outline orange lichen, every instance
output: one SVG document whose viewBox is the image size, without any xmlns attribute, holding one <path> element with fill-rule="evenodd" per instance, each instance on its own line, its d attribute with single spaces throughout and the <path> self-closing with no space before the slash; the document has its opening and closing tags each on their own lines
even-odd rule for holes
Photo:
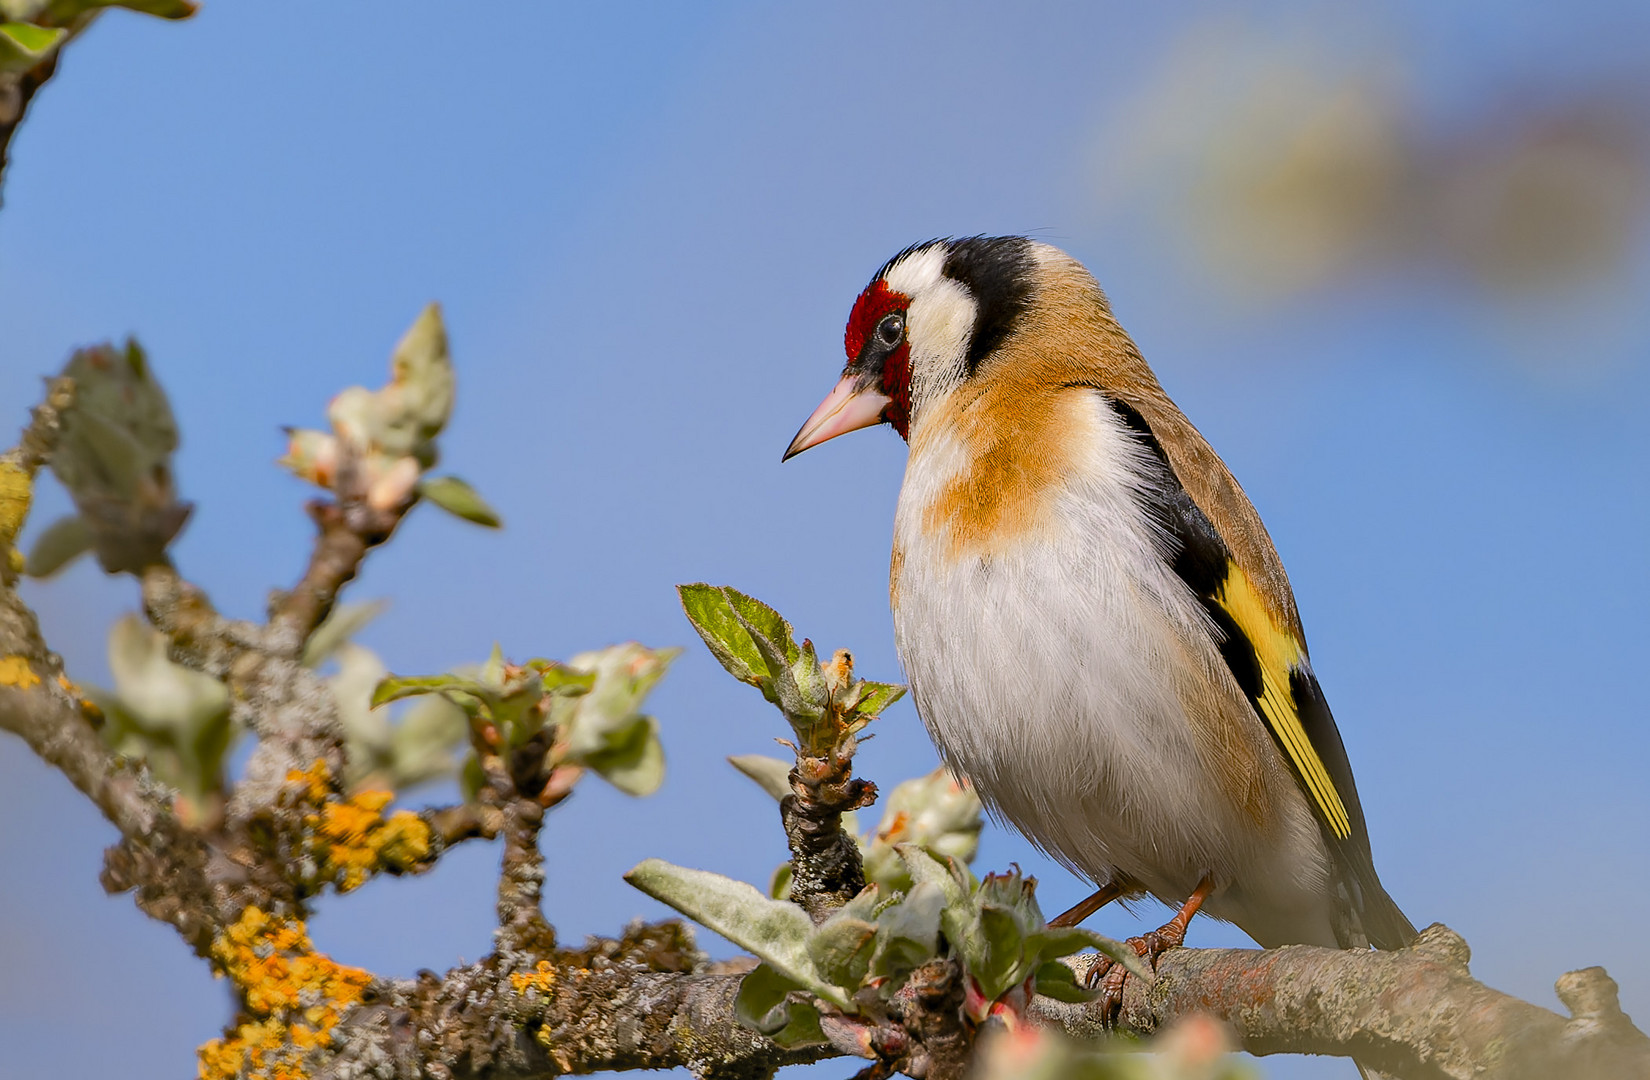
<svg viewBox="0 0 1650 1080">
<path fill-rule="evenodd" d="M 10 686 L 19 689 L 27 690 L 39 685 L 41 680 L 31 667 L 25 657 L 18 655 L 0 656 L 0 685 Z"/>
<path fill-rule="evenodd" d="M 97 704 L 86 697 L 79 686 L 60 673 L 55 677 L 58 686 L 75 699 L 84 716 L 94 721 L 101 721 L 103 717 L 102 711 Z"/>
<path fill-rule="evenodd" d="M 290 770 L 285 778 L 289 784 L 302 785 L 301 797 L 310 803 L 321 804 L 332 792 L 330 769 L 324 761 L 318 759 L 306 770 Z"/>
<path fill-rule="evenodd" d="M 394 796 L 388 791 L 365 791 L 344 799 L 331 789 L 329 769 L 319 761 L 306 770 L 288 773 L 288 782 L 300 786 L 300 800 L 309 807 L 303 818 L 308 852 L 316 863 L 316 884 L 333 883 L 341 893 L 360 887 L 373 873 L 384 871 L 405 872 L 428 860 L 431 851 L 429 826 L 415 814 L 402 810 L 386 816 L 383 812 Z"/>
<path fill-rule="evenodd" d="M 550 961 L 540 959 L 534 972 L 516 972 L 509 976 L 511 984 L 517 993 L 525 994 L 531 989 L 547 995 L 552 992 L 557 980 L 557 975 Z"/>
<path fill-rule="evenodd" d="M 244 1005 L 238 1023 L 221 1038 L 203 1045 L 199 1051 L 199 1080 L 301 1080 L 306 1076 L 305 1059 L 309 1051 L 330 1045 L 332 1031 L 347 1010 L 359 1002 L 372 977 L 366 971 L 342 965 L 315 951 L 302 921 L 268 914 L 255 906 L 247 906 L 238 920 L 217 938 L 210 949 L 216 973 L 231 980 L 239 990 Z"/>
</svg>

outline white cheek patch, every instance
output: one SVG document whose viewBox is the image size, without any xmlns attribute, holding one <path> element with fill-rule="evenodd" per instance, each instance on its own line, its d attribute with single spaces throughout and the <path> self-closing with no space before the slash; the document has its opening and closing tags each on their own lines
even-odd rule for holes
<svg viewBox="0 0 1650 1080">
<path fill-rule="evenodd" d="M 977 314 L 976 303 L 966 288 L 954 279 L 943 278 L 915 296 L 907 312 L 908 337 L 911 343 L 910 359 L 913 409 L 944 395 L 963 378 L 966 352 Z"/>
<path fill-rule="evenodd" d="M 964 375 L 964 358 L 977 313 L 976 303 L 964 285 L 943 275 L 948 248 L 941 243 L 909 255 L 891 268 L 883 277 L 890 289 L 912 298 L 906 317 L 910 344 L 911 402 L 913 412 L 945 395 Z"/>
</svg>

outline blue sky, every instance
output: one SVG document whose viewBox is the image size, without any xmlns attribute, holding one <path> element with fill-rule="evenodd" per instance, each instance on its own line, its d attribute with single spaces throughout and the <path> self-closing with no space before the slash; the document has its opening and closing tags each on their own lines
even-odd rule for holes
<svg viewBox="0 0 1650 1080">
<path fill-rule="evenodd" d="M 295 580 L 309 549 L 303 486 L 274 467 L 282 424 L 316 425 L 337 389 L 382 381 L 389 348 L 427 300 L 443 302 L 461 382 L 443 466 L 473 481 L 507 519 L 494 535 L 420 509 L 352 590 L 395 605 L 363 638 L 396 671 L 431 671 L 487 653 L 561 656 L 622 639 L 690 646 L 654 697 L 672 772 L 659 795 L 636 802 L 590 781 L 546 828 L 549 914 L 567 940 L 662 912 L 619 878 L 650 854 L 762 882 L 784 853 L 776 813 L 721 758 L 770 749 L 779 717 L 715 666 L 678 612 L 672 586 L 695 579 L 732 584 L 772 603 L 823 648 L 852 647 L 865 676 L 898 678 L 886 600 L 887 549 L 905 449 L 889 430 L 861 433 L 779 466 L 781 449 L 839 372 L 842 320 L 870 273 L 901 246 L 935 235 L 1022 231 L 1068 248 L 1091 267 L 1167 388 L 1229 462 L 1266 519 L 1295 583 L 1317 670 L 1346 737 L 1386 885 L 1419 924 L 1443 920 L 1467 936 L 1486 982 L 1546 1004 L 1561 971 L 1603 962 L 1621 983 L 1628 1013 L 1650 1016 L 1650 797 L 1646 797 L 1650 486 L 1650 251 L 1640 219 L 1600 305 L 1508 302 L 1439 263 L 1399 262 L 1266 303 L 1234 296 L 1185 257 L 1186 220 L 1168 194 L 1184 163 L 1119 186 L 1117 164 L 1141 157 L 1139 112 L 1190 35 L 1231 29 L 1243 41 L 1317 41 L 1402 79 L 1410 117 L 1444 144 L 1512 101 L 1580 98 L 1648 59 L 1650 17 L 1623 4 L 1389 5 L 1357 19 L 1283 4 L 1144 15 L 1124 5 L 613 5 L 489 7 L 486 23 L 426 3 L 316 7 L 211 1 L 186 25 L 111 13 L 72 49 L 13 145 L 0 222 L 0 398 L 12 426 L 73 346 L 135 332 L 149 350 L 185 433 L 176 471 L 197 512 L 177 548 L 179 564 L 230 613 L 256 616 L 268 588 Z M 227 1017 L 227 995 L 167 929 L 96 886 L 100 849 L 114 837 L 84 802 L 8 737 L 0 745 L 0 1054 L 0 1076 L 189 1076 L 194 1049 Z M 488 951 L 496 850 L 472 845 L 425 879 L 380 882 L 324 904 L 311 929 L 322 948 L 385 974 L 443 967 Z M 72 670 L 102 680 L 106 627 L 136 601 L 134 585 L 84 565 L 28 592 Z M 898 705 L 863 752 L 861 773 L 885 785 L 933 767 L 933 752 L 909 704 Z M 1009 831 L 990 831 L 978 865 L 1020 863 L 1042 877 L 1045 908 L 1059 910 L 1086 890 Z M 1341 1065 L 1272 1059 L 1270 1076 L 1351 1076 Z M 1119 937 L 1143 929 L 1156 910 L 1094 920 Z M 1200 921 L 1192 943 L 1243 944 L 1238 931 Z M 66 506 L 54 490 L 40 499 L 37 528 Z"/>
</svg>

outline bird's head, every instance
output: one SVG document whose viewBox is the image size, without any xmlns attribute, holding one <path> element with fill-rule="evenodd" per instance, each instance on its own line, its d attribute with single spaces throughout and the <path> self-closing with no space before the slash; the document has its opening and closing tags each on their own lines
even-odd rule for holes
<svg viewBox="0 0 1650 1080">
<path fill-rule="evenodd" d="M 802 427 L 784 454 L 786 459 L 840 434 L 886 422 L 904 437 L 922 412 L 972 376 L 1013 330 L 1032 303 L 1040 245 L 1021 237 L 973 237 L 930 241 L 906 249 L 885 264 L 855 302 L 845 330 L 846 366 L 838 383 Z"/>
</svg>

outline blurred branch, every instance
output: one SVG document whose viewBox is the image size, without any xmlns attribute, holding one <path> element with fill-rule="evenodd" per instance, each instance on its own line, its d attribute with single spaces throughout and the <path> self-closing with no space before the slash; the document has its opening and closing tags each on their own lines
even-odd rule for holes
<svg viewBox="0 0 1650 1080">
<path fill-rule="evenodd" d="M 319 530 L 307 569 L 298 584 L 275 604 L 270 623 L 301 649 L 303 642 L 334 608 L 340 590 L 357 575 L 368 551 L 387 540 L 416 500 L 416 493 L 409 490 L 403 499 L 388 508 L 378 509 L 368 504 L 364 491 L 356 492 L 348 481 L 351 469 L 341 469 L 339 484 L 340 495 L 336 500 L 316 499 L 308 503 L 307 511 Z"/>
<path fill-rule="evenodd" d="M 503 828 L 503 815 L 494 808 L 470 803 L 464 803 L 452 806 L 424 811 L 423 816 L 443 848 L 471 839 L 494 839 Z"/>
<path fill-rule="evenodd" d="M 13 592 L 19 568 L 13 546 L 30 509 L 34 477 L 48 461 L 61 432 L 62 412 L 73 403 L 74 383 L 62 378 L 50 381 L 44 402 L 35 408 L 17 446 L 0 456 L 0 727 L 22 737 L 41 758 L 57 768 L 127 836 L 147 833 L 164 807 L 151 795 L 141 792 L 138 772 L 122 769 L 100 739 L 91 721 L 96 709 L 78 699 L 62 670 L 60 659 L 45 646 L 36 618 Z"/>
<path fill-rule="evenodd" d="M 20 736 L 40 758 L 60 771 L 125 835 L 140 836 L 148 833 L 165 810 L 163 802 L 143 787 L 140 769 L 122 767 L 104 745 L 88 717 L 85 706 L 74 697 L 54 657 L 45 647 L 32 614 L 7 587 L 0 595 L 0 728 Z"/>
</svg>

